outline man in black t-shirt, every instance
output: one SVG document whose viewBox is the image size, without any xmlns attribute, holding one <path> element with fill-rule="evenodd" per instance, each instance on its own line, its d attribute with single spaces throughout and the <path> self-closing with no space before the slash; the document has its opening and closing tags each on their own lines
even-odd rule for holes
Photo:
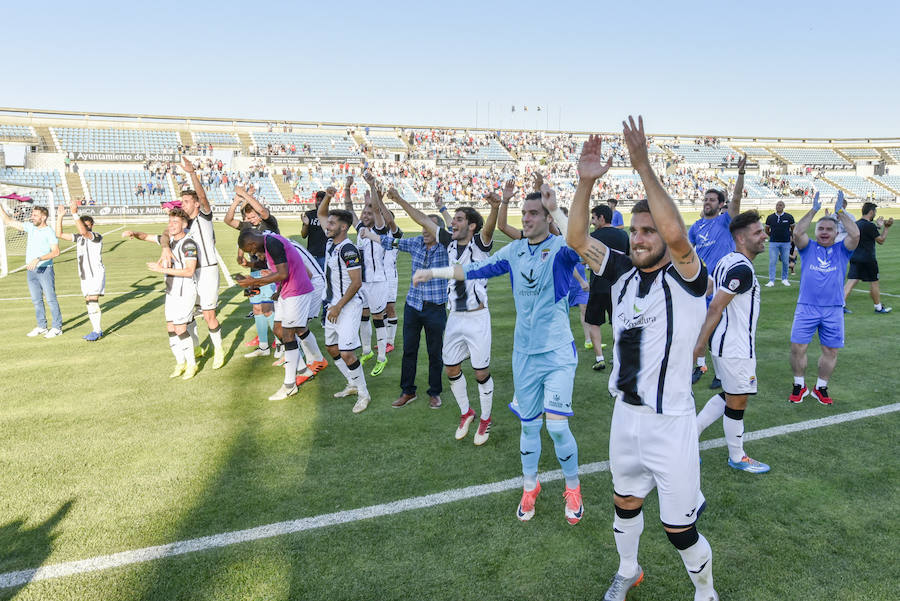
<svg viewBox="0 0 900 601">
<path fill-rule="evenodd" d="M 591 272 L 591 281 L 590 292 L 585 314 L 585 321 L 590 327 L 590 348 L 595 349 L 595 362 L 592 369 L 599 371 L 605 369 L 605 361 L 602 349 L 601 325 L 606 324 L 608 315 L 611 323 L 612 302 L 611 295 L 611 282 L 605 278 Z M 612 225 L 613 215 L 612 209 L 606 205 L 599 205 L 592 208 L 591 213 L 591 222 L 594 228 L 590 235 L 610 248 L 629 255 L 629 236 L 624 230 Z"/>
<path fill-rule="evenodd" d="M 871 202 L 865 202 L 862 208 L 862 218 L 856 222 L 860 232 L 859 244 L 851 257 L 844 292 L 845 313 L 852 312 L 845 307 L 850 292 L 860 280 L 870 283 L 870 295 L 873 301 L 876 313 L 885 314 L 890 312 L 893 308 L 882 306 L 880 299 L 878 264 L 876 258 L 875 243 L 884 244 L 888 231 L 893 224 L 893 218 L 886 220 L 882 217 L 875 221 L 877 205 Z"/>
<path fill-rule="evenodd" d="M 769 278 L 766 287 L 774 287 L 777 264 L 780 260 L 782 267 L 782 282 L 784 286 L 789 286 L 788 275 L 791 238 L 795 221 L 791 214 L 784 212 L 785 206 L 784 201 L 778 201 L 775 208 L 775 212 L 768 216 L 765 223 L 765 230 L 769 238 Z"/>
<path fill-rule="evenodd" d="M 234 198 L 224 219 L 226 224 L 240 231 L 251 230 L 261 233 L 268 231 L 280 234 L 277 219 L 253 195 L 254 189 L 246 190 L 241 186 L 236 186 Z M 245 354 L 245 358 L 250 358 L 269 355 L 268 330 L 272 329 L 274 334 L 274 306 L 272 298 L 276 288 L 276 284 L 266 284 L 255 294 L 248 294 L 257 333 L 256 340 L 249 341 L 247 345 L 257 347 L 252 351 Z M 265 257 L 246 253 L 238 247 L 237 263 L 251 269 L 251 277 L 257 278 L 266 275 L 262 272 L 268 268 Z M 241 210 L 242 220 L 238 220 L 235 216 L 236 208 L 243 202 Z M 280 350 L 276 344 L 276 358 Z"/>
<path fill-rule="evenodd" d="M 325 268 L 325 263 L 326 245 L 327 237 L 324 230 L 321 226 L 317 213 L 318 208 L 325 196 L 325 191 L 318 191 L 316 194 L 316 208 L 310 210 L 303 213 L 301 217 L 302 221 L 301 236 L 307 240 L 307 248 L 320 264 L 320 267 Z"/>
</svg>

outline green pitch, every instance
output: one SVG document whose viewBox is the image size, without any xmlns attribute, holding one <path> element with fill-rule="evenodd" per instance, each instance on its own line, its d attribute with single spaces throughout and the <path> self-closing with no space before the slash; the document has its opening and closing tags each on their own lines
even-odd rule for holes
<svg viewBox="0 0 900 601">
<path fill-rule="evenodd" d="M 0 574 L 389 502 L 520 476 L 518 421 L 505 407 L 513 392 L 509 363 L 515 315 L 506 277 L 490 280 L 490 301 L 493 325 L 494 428 L 484 448 L 452 438 L 460 415 L 445 380 L 443 409 L 431 410 L 422 398 L 400 410 L 389 407 L 399 392 L 402 327 L 384 373 L 368 380 L 373 402 L 362 415 L 350 413 L 355 398 L 333 399 L 344 380 L 331 366 L 285 402 L 264 400 L 279 387 L 283 372 L 268 360 L 241 358 L 255 332 L 248 305 L 236 286 L 221 291 L 220 314 L 228 360 L 223 370 L 212 371 L 208 351 L 197 377 L 187 382 L 167 379 L 173 360 L 164 330 L 162 279 L 143 265 L 159 256 L 155 245 L 119 239 L 116 231 L 106 239 L 107 295 L 102 303 L 105 339 L 92 345 L 80 339 L 89 328 L 71 251 L 55 261 L 65 335 L 52 340 L 25 338 L 35 322 L 23 271 L 0 280 L 3 341 L 0 471 Z M 599 599 L 619 564 L 612 535 L 611 480 L 605 471 L 582 478 L 586 517 L 573 528 L 563 518 L 562 481 L 546 483 L 532 522 L 520 524 L 513 515 L 521 492 L 515 490 L 403 513 L 0 590 L 0 599 L 71 600 L 272 599 Z M 703 451 L 703 488 L 710 505 L 699 526 L 713 546 L 716 587 L 723 599 L 895 599 L 898 576 L 897 412 L 884 416 L 746 443 L 749 454 L 773 466 L 769 474 L 754 476 L 727 468 L 725 448 Z M 900 235 L 893 233 L 878 252 L 885 303 L 898 309 L 892 315 L 875 315 L 867 295 L 854 291 L 846 321 L 847 341 L 829 388 L 837 403 L 829 409 L 811 399 L 791 407 L 788 335 L 799 286 L 763 288 L 758 344 L 760 388 L 746 415 L 748 431 L 900 402 L 891 374 L 896 374 L 900 284 Z M 593 352 L 581 349 L 572 422 L 582 464 L 606 460 L 612 403 L 606 390 L 609 371 L 592 372 Z M 655 494 L 648 498 L 640 557 L 647 579 L 628 599 L 645 601 L 691 598 L 693 590 L 678 556 L 659 526 Z M 235 232 L 217 223 L 218 249 L 235 274 Z M 550 439 L 544 434 L 541 470 L 558 469 Z M 409 257 L 400 253 L 400 316 L 409 273 Z M 698 408 L 710 397 L 708 374 L 694 387 Z M 427 388 L 423 342 L 417 382 L 421 394 Z M 813 384 L 818 349 L 811 345 L 807 384 Z M 571 327 L 580 350 L 584 340 L 574 309 Z M 474 378 L 465 370 L 474 407 L 478 408 Z M 721 438 L 721 425 L 713 424 L 702 438 Z M 757 259 L 757 273 L 765 278 L 768 256 Z M 299 233 L 299 221 L 286 221 L 287 235 Z M 604 325 L 604 340 L 611 345 L 610 327 Z"/>
</svg>

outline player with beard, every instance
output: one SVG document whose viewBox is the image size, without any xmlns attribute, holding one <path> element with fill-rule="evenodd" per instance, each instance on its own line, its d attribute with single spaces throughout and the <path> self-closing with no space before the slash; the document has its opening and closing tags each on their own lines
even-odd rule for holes
<svg viewBox="0 0 900 601">
<path fill-rule="evenodd" d="M 755 395 L 757 391 L 756 364 L 756 331 L 760 310 L 760 287 L 753 268 L 753 259 L 765 250 L 766 234 L 757 211 L 747 211 L 734 218 L 729 226 L 735 243 L 736 251 L 720 259 L 713 276 L 716 292 L 709 308 L 694 350 L 694 358 L 704 355 L 709 347 L 716 373 L 722 380 L 723 392 L 711 397 L 697 417 L 699 434 L 721 416 L 729 455 L 728 466 L 751 473 L 764 473 L 769 471 L 769 466 L 747 456 L 743 449 L 744 415 L 749 395 Z"/>
<path fill-rule="evenodd" d="M 845 212 L 843 194 L 839 192 L 834 213 L 843 225 L 847 235 L 841 242 L 837 242 L 837 222 L 830 216 L 819 219 L 815 228 L 815 240 L 810 240 L 807 231 L 815 215 L 821 207 L 818 191 L 814 197 L 812 208 L 797 222 L 792 237 L 801 258 L 801 283 L 791 333 L 791 365 L 794 377 L 793 389 L 788 401 L 799 404 L 808 393 L 804 378 L 807 365 L 807 348 L 814 334 L 818 332 L 822 353 L 818 362 L 818 378 L 813 391 L 818 401 L 825 405 L 833 405 L 827 389 L 828 381 L 836 365 L 838 349 L 844 347 L 844 300 L 843 296 L 844 278 L 850 258 L 859 243 L 860 231 L 853 219 Z"/>
<path fill-rule="evenodd" d="M 642 507 L 646 496 L 656 487 L 659 500 L 659 514 L 668 538 L 680 554 L 695 588 L 695 601 L 717 600 L 712 574 L 712 553 L 709 543 L 697 530 L 696 521 L 704 505 L 700 489 L 699 446 L 691 377 L 692 353 L 703 319 L 708 278 L 706 268 L 692 246 L 678 209 L 651 168 L 642 118 L 622 124 L 632 166 L 639 173 L 648 198 L 634 204 L 630 229 L 630 258 L 588 235 L 589 201 L 594 184 L 612 166 L 612 159 L 604 160 L 600 136 L 592 136 L 585 142 L 578 164 L 579 180 L 571 207 L 567 242 L 581 255 L 596 274 L 612 281 L 614 351 L 608 391 L 616 398 L 611 425 L 609 451 L 615 513 L 613 531 L 620 562 L 604 601 L 623 601 L 629 589 L 643 581 L 643 572 L 636 559 L 643 526 Z"/>
<path fill-rule="evenodd" d="M 739 214 L 743 193 L 746 157 L 739 158 L 738 167 L 738 175 L 733 193 L 732 201 L 726 205 L 726 197 L 723 191 L 711 188 L 705 192 L 701 217 L 689 229 L 689 239 L 701 260 L 706 264 L 709 274 L 713 273 L 719 260 L 729 253 L 734 251 L 735 245 L 728 227 L 732 219 Z M 698 358 L 692 376 L 692 382 L 696 383 L 707 370 L 704 356 Z M 716 376 L 709 387 L 713 389 L 720 387 L 720 379 Z M 712 299 L 711 295 L 707 297 L 707 307 Z"/>
</svg>

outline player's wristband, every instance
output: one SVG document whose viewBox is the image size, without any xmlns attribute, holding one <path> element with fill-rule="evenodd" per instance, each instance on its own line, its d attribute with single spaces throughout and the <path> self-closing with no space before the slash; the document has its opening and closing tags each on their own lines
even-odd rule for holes
<svg viewBox="0 0 900 601">
<path fill-rule="evenodd" d="M 444 279 L 453 279 L 455 270 L 453 266 L 444 267 L 432 268 L 430 270 L 433 278 Z"/>
</svg>

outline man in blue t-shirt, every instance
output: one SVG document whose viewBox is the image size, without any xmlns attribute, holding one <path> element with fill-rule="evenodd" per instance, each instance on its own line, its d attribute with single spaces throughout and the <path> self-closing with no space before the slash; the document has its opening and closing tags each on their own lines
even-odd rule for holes
<svg viewBox="0 0 900 601">
<path fill-rule="evenodd" d="M 801 276 L 800 291 L 791 332 L 791 365 L 794 377 L 793 390 L 789 398 L 790 403 L 800 403 L 808 393 L 804 380 L 807 363 L 807 348 L 815 332 L 818 331 L 822 354 L 818 362 L 818 379 L 813 392 L 821 404 L 833 405 L 827 389 L 828 380 L 835 367 L 838 349 L 844 346 L 843 286 L 849 260 L 859 241 L 859 228 L 843 209 L 843 193 L 839 192 L 834 213 L 844 226 L 847 236 L 841 242 L 837 242 L 837 221 L 831 216 L 820 218 L 815 226 L 815 240 L 810 240 L 807 231 L 814 216 L 821 207 L 817 191 L 811 208 L 797 223 L 792 237 L 801 258 Z"/>
<path fill-rule="evenodd" d="M 612 218 L 610 224 L 613 227 L 622 230 L 624 230 L 625 225 L 623 215 L 616 209 L 618 202 L 618 200 L 614 198 L 611 198 L 606 201 L 612 213 Z"/>
<path fill-rule="evenodd" d="M 708 274 L 713 274 L 717 263 L 723 257 L 735 250 L 735 246 L 729 227 L 733 218 L 739 214 L 743 192 L 746 157 L 742 157 L 738 163 L 738 176 L 736 181 L 732 199 L 725 211 L 726 199 L 725 192 L 713 188 L 705 192 L 701 217 L 689 229 L 688 236 L 699 257 L 707 266 Z M 705 356 L 698 357 L 692 376 L 692 382 L 696 383 L 707 370 Z M 719 378 L 715 377 L 709 388 L 716 389 L 722 386 Z M 710 293 L 706 299 L 707 308 L 712 300 L 712 286 L 709 287 Z"/>
<path fill-rule="evenodd" d="M 58 240 L 53 228 L 47 224 L 49 213 L 47 208 L 42 206 L 33 207 L 29 222 L 22 223 L 9 216 L 0 203 L 0 217 L 7 226 L 27 233 L 26 255 L 27 281 L 36 316 L 37 326 L 26 335 L 30 337 L 42 335 L 46 338 L 52 338 L 62 334 L 62 318 L 55 290 L 55 277 L 52 259 L 60 254 Z M 47 322 L 44 304 L 45 296 L 50 307 L 52 318 L 51 329 L 47 328 Z"/>
<path fill-rule="evenodd" d="M 537 478 L 541 446 L 541 431 L 545 414 L 547 428 L 565 479 L 565 517 L 570 524 L 577 524 L 584 513 L 578 473 L 577 443 L 569 428 L 568 417 L 573 416 L 572 397 L 577 356 L 574 340 L 570 329 L 568 299 L 570 274 L 581 259 L 565 242 L 567 220 L 558 206 L 554 191 L 544 183 L 540 192 L 528 193 L 523 204 L 523 237 L 507 244 L 488 259 L 464 265 L 417 270 L 412 285 L 417 286 L 434 278 L 454 279 L 460 281 L 510 275 L 516 312 L 512 362 L 515 396 L 509 407 L 521 420 L 520 450 L 523 473 L 523 495 L 517 510 L 518 520 L 527 521 L 533 517 L 535 500 L 541 488 Z M 550 233 L 550 225 L 554 223 L 563 235 L 557 236 Z"/>
</svg>

